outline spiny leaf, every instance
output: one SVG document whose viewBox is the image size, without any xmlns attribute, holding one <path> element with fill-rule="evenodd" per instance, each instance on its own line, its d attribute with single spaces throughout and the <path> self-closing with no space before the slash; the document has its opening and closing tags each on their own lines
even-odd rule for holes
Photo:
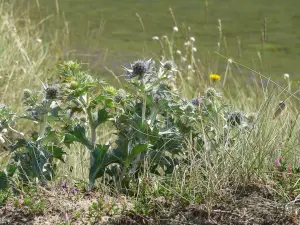
<svg viewBox="0 0 300 225">
<path fill-rule="evenodd" d="M 90 170 L 89 175 L 89 179 L 91 184 L 94 184 L 95 180 L 103 175 L 105 171 L 105 168 L 109 165 L 114 161 L 107 152 L 109 148 L 109 145 L 97 145 L 95 148 L 91 153 L 94 159 L 93 166 L 92 164 Z"/>
<path fill-rule="evenodd" d="M 135 145 L 132 149 L 128 158 L 129 162 L 130 162 L 139 154 L 145 151 L 146 149 L 147 151 L 148 145 L 146 144 L 139 144 Z"/>
<path fill-rule="evenodd" d="M 27 141 L 24 139 L 18 139 L 15 143 L 10 145 L 10 147 L 13 151 L 20 148 L 25 147 L 27 145 Z"/>
<path fill-rule="evenodd" d="M 105 122 L 110 118 L 112 117 L 108 114 L 108 113 L 105 108 L 101 108 L 103 109 L 99 109 L 96 115 L 95 122 L 94 126 L 95 124 L 95 128 L 96 127 Z"/>
<path fill-rule="evenodd" d="M 8 188 L 9 187 L 8 178 L 7 180 L 7 175 L 2 171 L 0 171 L 0 190 L 3 190 Z"/>
<path fill-rule="evenodd" d="M 8 165 L 7 165 L 5 169 L 5 173 L 8 177 L 12 177 L 17 169 L 17 166 L 15 165 L 10 164 Z"/>
<path fill-rule="evenodd" d="M 61 147 L 54 145 L 52 146 L 47 146 L 48 151 L 51 153 L 52 153 L 53 158 L 55 158 L 61 160 L 63 162 L 65 162 L 63 156 L 64 155 L 67 153 L 63 151 Z"/>
<path fill-rule="evenodd" d="M 65 134 L 64 139 L 63 141 L 66 146 L 70 148 L 70 144 L 71 144 L 74 142 L 78 142 L 86 146 L 87 148 L 92 149 L 93 149 L 93 146 L 89 141 L 86 136 L 85 132 L 85 128 L 79 125 L 76 125 L 73 130 L 67 130 Z"/>
</svg>

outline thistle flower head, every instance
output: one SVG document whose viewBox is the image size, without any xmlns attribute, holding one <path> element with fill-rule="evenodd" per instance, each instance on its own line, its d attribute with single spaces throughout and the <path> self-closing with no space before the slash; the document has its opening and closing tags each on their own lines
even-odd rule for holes
<svg viewBox="0 0 300 225">
<path fill-rule="evenodd" d="M 146 61 L 142 61 L 141 60 L 137 61 L 134 63 L 132 69 L 133 67 L 133 74 L 140 75 L 144 75 L 147 71 L 148 67 L 146 63 L 144 62 Z"/>
<path fill-rule="evenodd" d="M 31 97 L 32 94 L 31 90 L 27 89 L 24 89 L 23 94 L 23 100 L 26 100 Z"/>
<path fill-rule="evenodd" d="M 248 124 L 249 123 L 254 123 L 256 119 L 257 115 L 255 113 L 251 113 L 246 116 Z"/>
<path fill-rule="evenodd" d="M 59 90 L 58 86 L 56 85 L 49 85 L 51 86 L 47 86 L 45 90 L 46 94 L 46 99 L 49 100 L 53 100 L 58 98 Z"/>
<path fill-rule="evenodd" d="M 211 88 L 207 88 L 205 92 L 205 94 L 206 98 L 211 100 L 216 98 L 219 97 L 220 97 L 220 95 L 214 88 L 210 87 Z"/>
<path fill-rule="evenodd" d="M 129 78 L 138 77 L 138 79 L 142 79 L 149 69 L 150 68 L 151 60 L 151 59 L 147 61 L 142 60 L 138 60 L 136 61 L 131 65 L 131 69 L 126 69 L 129 74 L 128 75 Z"/>
<path fill-rule="evenodd" d="M 201 98 L 197 97 L 195 99 L 194 97 L 191 101 L 191 102 L 194 106 L 198 107 L 203 103 Z"/>
<path fill-rule="evenodd" d="M 172 71 L 176 70 L 176 65 L 171 61 L 166 61 L 162 63 L 161 61 L 161 66 L 167 71 Z"/>
<path fill-rule="evenodd" d="M 172 62 L 170 61 L 168 61 L 164 63 L 164 68 L 167 70 L 172 70 L 173 66 Z"/>
<path fill-rule="evenodd" d="M 114 97 L 114 99 L 116 103 L 120 103 L 122 101 L 122 97 L 119 95 L 118 95 Z"/>
</svg>

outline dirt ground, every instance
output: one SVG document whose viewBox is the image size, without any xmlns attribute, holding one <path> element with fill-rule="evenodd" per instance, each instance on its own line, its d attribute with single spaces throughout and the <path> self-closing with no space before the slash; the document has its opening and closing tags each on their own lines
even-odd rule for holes
<svg viewBox="0 0 300 225">
<path fill-rule="evenodd" d="M 252 188 L 235 193 L 227 200 L 208 208 L 206 204 L 198 205 L 183 205 L 179 202 L 167 200 L 163 197 L 154 198 L 151 202 L 153 206 L 153 210 L 147 214 L 142 214 L 135 209 L 133 202 L 124 196 L 114 197 L 116 198 L 102 196 L 97 192 L 75 193 L 70 189 L 64 188 L 53 190 L 41 189 L 39 192 L 41 193 L 40 198 L 44 200 L 46 204 L 43 210 L 33 212 L 28 210 L 28 206 L 16 205 L 16 202 L 10 201 L 4 206 L 0 207 L 0 225 L 27 224 L 43 225 L 58 224 L 99 224 L 128 225 L 174 225 L 187 224 L 212 225 L 216 224 L 221 225 L 277 225 L 300 224 L 300 202 L 295 201 L 286 203 L 281 203 L 274 201 L 273 196 L 258 188 Z"/>
</svg>

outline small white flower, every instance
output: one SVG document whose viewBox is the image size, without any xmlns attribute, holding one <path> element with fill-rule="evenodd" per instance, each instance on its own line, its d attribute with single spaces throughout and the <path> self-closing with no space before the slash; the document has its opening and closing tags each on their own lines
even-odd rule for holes
<svg viewBox="0 0 300 225">
<path fill-rule="evenodd" d="M 0 136 L 0 140 L 1 144 L 4 144 L 5 142 L 5 140 L 2 136 L 1 134 Z"/>
<path fill-rule="evenodd" d="M 162 39 L 166 39 L 167 40 L 168 39 L 166 35 L 165 34 L 162 38 Z"/>
<path fill-rule="evenodd" d="M 289 79 L 289 74 L 285 73 L 284 75 L 284 79 Z"/>
<path fill-rule="evenodd" d="M 159 37 L 157 36 L 153 36 L 152 39 L 155 40 L 159 40 Z"/>
<path fill-rule="evenodd" d="M 51 109 L 53 109 L 59 105 L 54 101 L 53 101 L 50 106 Z"/>
<path fill-rule="evenodd" d="M 184 46 L 189 46 L 191 44 L 190 41 L 188 41 L 184 43 Z"/>
<path fill-rule="evenodd" d="M 184 63 L 185 61 L 186 63 L 187 59 L 186 57 L 182 57 L 181 59 Z"/>
<path fill-rule="evenodd" d="M 192 50 L 193 52 L 197 52 L 197 51 L 196 47 L 193 47 Z"/>
<path fill-rule="evenodd" d="M 188 69 L 191 70 L 192 69 L 192 65 L 188 65 Z"/>
<path fill-rule="evenodd" d="M 174 32 L 178 32 L 179 30 L 177 26 L 174 26 L 173 29 Z"/>
<path fill-rule="evenodd" d="M 179 55 L 181 55 L 181 51 L 179 50 L 178 50 L 175 52 Z"/>
<path fill-rule="evenodd" d="M 42 43 L 42 40 L 38 38 L 35 40 L 39 43 Z"/>
<path fill-rule="evenodd" d="M 233 61 L 230 57 L 228 60 L 228 64 L 229 62 L 231 64 Z"/>
<path fill-rule="evenodd" d="M 190 37 L 190 40 L 193 42 L 195 42 L 195 38 L 194 37 Z"/>
<path fill-rule="evenodd" d="M 1 133 L 5 133 L 4 134 L 8 132 L 8 131 L 5 127 L 1 132 Z"/>
</svg>

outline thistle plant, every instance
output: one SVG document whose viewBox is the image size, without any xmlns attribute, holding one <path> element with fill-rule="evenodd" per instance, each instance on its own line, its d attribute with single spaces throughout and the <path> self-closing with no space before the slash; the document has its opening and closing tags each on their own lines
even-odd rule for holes
<svg viewBox="0 0 300 225">
<path fill-rule="evenodd" d="M 217 148 L 224 139 L 219 135 L 218 128 L 232 120 L 239 123 L 233 113 L 223 103 L 219 93 L 214 88 L 209 88 L 196 98 L 189 100 L 182 98 L 178 90 L 172 87 L 173 81 L 178 72 L 173 62 L 169 61 L 162 62 L 156 67 L 152 60 L 138 60 L 125 69 L 124 89 L 116 89 L 104 81 L 96 78 L 81 69 L 78 63 L 71 61 L 59 65 L 58 74 L 58 79 L 55 84 L 43 85 L 43 91 L 41 92 L 25 89 L 22 100 L 25 107 L 25 114 L 17 116 L 11 113 L 4 107 L 1 112 L 1 127 L 9 129 L 19 134 L 17 140 L 11 140 L 10 148 L 13 152 L 13 160 L 7 167 L 6 172 L 0 175 L 5 178 L 11 177 L 16 172 L 25 182 L 37 178 L 44 183 L 55 176 L 55 158 L 65 162 L 65 156 L 64 146 L 70 148 L 76 142 L 84 146 L 90 155 L 89 176 L 89 190 L 94 187 L 95 181 L 99 178 L 115 186 L 121 191 L 128 191 L 135 186 L 140 175 L 145 172 L 160 175 L 170 174 L 180 162 L 190 163 L 184 151 L 187 147 L 187 140 L 196 140 L 195 149 L 201 151 L 209 145 Z M 98 143 L 97 134 L 97 128 L 109 122 L 111 129 L 115 130 L 114 137 L 109 138 L 109 144 Z M 34 130 L 29 134 L 23 134 L 12 127 L 16 119 L 28 119 L 32 121 Z"/>
<path fill-rule="evenodd" d="M 9 148 L 12 153 L 10 162 L 4 171 L 3 175 L 8 186 L 8 179 L 17 173 L 22 181 L 26 183 L 32 180 L 38 180 L 44 183 L 48 180 L 52 179 L 54 175 L 54 171 L 55 163 L 52 159 L 57 159 L 64 161 L 63 155 L 65 154 L 58 140 L 59 140 L 58 134 L 54 127 L 55 122 L 51 123 L 49 119 L 55 114 L 55 108 L 51 107 L 51 105 L 56 99 L 57 89 L 52 88 L 50 89 L 43 89 L 43 91 L 38 93 L 27 89 L 24 90 L 22 101 L 25 108 L 25 113 L 21 115 L 18 115 L 11 112 L 6 108 L 1 108 L 1 122 L 3 129 L 7 129 L 9 135 L 5 138 L 9 144 Z M 34 122 L 34 127 L 38 127 L 38 129 L 32 131 L 31 134 L 24 134 L 18 131 L 18 122 L 22 119 L 28 119 Z"/>
</svg>

